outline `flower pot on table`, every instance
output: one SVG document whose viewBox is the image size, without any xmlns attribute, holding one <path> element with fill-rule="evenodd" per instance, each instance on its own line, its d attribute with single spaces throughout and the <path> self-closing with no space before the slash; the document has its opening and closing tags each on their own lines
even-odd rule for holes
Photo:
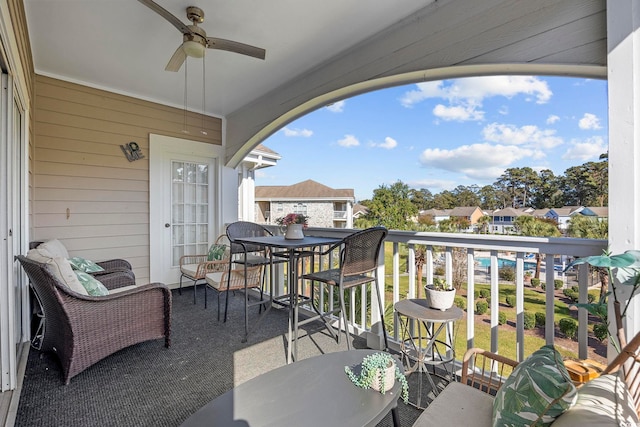
<svg viewBox="0 0 640 427">
<path fill-rule="evenodd" d="M 425 288 L 427 302 L 430 308 L 445 311 L 453 306 L 456 292 L 455 288 L 448 289 L 444 290 L 438 290 L 433 287 L 433 285 L 426 285 Z"/>
</svg>

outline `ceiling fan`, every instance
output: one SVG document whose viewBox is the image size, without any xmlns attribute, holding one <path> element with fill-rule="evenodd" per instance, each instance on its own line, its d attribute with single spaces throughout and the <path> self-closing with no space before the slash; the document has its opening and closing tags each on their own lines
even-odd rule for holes
<svg viewBox="0 0 640 427">
<path fill-rule="evenodd" d="M 178 29 L 183 35 L 183 42 L 176 50 L 164 70 L 177 72 L 185 61 L 187 56 L 198 58 L 204 57 L 205 48 L 224 50 L 250 56 L 260 59 L 265 59 L 265 55 L 266 51 L 264 49 L 238 42 L 214 37 L 207 37 L 206 32 L 197 25 L 204 21 L 204 12 L 199 7 L 191 6 L 186 8 L 187 17 L 194 25 L 186 25 L 179 19 L 152 0 L 138 0 L 142 3 L 163 17 Z"/>
</svg>

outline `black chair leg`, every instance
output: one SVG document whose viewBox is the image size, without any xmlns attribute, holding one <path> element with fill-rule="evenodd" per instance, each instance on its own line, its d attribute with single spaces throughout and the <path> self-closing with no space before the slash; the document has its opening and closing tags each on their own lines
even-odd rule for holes
<svg viewBox="0 0 640 427">
<path fill-rule="evenodd" d="M 183 274 L 181 274 L 180 277 L 179 291 L 179 295 L 183 294 L 181 292 L 182 284 Z"/>
</svg>

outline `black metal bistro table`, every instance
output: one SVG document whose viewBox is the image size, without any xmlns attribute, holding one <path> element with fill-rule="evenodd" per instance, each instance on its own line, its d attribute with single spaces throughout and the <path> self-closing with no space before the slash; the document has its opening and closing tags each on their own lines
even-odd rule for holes
<svg viewBox="0 0 640 427">
<path fill-rule="evenodd" d="M 373 350 L 352 350 L 325 354 L 286 365 L 258 376 L 236 387 L 208 403 L 187 419 L 180 427 L 200 427 L 204 426 L 225 427 L 280 427 L 284 426 L 313 427 L 337 426 L 344 427 L 364 427 L 377 425 L 389 411 L 392 411 L 394 426 L 399 427 L 399 418 L 397 412 L 397 403 L 402 391 L 401 383 L 397 380 L 393 387 L 384 394 L 370 389 L 363 389 L 356 386 L 351 382 L 344 371 L 344 367 L 358 365 L 366 355 L 377 353 Z"/>
<path fill-rule="evenodd" d="M 282 236 L 261 236 L 259 237 L 245 237 L 236 239 L 239 242 L 266 246 L 272 248 L 271 252 L 273 257 L 274 249 L 284 249 L 288 256 L 288 277 L 287 284 L 289 292 L 289 321 L 288 338 L 287 363 L 292 363 L 292 334 L 296 335 L 293 345 L 293 358 L 297 358 L 298 309 L 299 297 L 297 292 L 298 286 L 297 259 L 307 250 L 327 245 L 338 245 L 343 239 L 337 238 L 306 236 L 301 239 L 286 239 Z M 271 297 L 273 302 L 273 289 L 270 289 Z"/>
<path fill-rule="evenodd" d="M 447 376 L 446 380 L 454 380 L 455 349 L 454 342 L 454 322 L 464 317 L 461 309 L 455 306 L 443 311 L 430 308 L 426 299 L 405 299 L 395 303 L 394 309 L 398 316 L 402 336 L 401 347 L 406 376 L 417 372 L 419 376 L 415 402 L 408 402 L 420 409 L 426 408 L 422 404 L 422 377 L 425 375 L 433 391 L 437 396 L 438 392 L 427 366 L 432 366 L 435 375 L 435 365 L 443 368 Z M 440 340 L 440 334 L 444 329 L 446 341 Z M 451 365 L 451 371 L 447 369 L 447 364 Z M 417 325 L 412 324 L 417 321 Z"/>
</svg>

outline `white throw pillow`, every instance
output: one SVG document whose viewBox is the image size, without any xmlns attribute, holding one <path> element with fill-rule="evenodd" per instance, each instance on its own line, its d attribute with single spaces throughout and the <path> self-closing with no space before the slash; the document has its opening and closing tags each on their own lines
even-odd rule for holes
<svg viewBox="0 0 640 427">
<path fill-rule="evenodd" d="M 47 256 L 51 258 L 59 257 L 67 259 L 69 258 L 68 252 L 64 245 L 57 239 L 53 239 L 39 245 L 37 248 L 41 250 L 40 254 Z"/>
<path fill-rule="evenodd" d="M 71 265 L 67 259 L 59 257 L 51 257 L 44 255 L 45 251 L 42 251 L 38 248 L 30 250 L 27 254 L 27 258 L 31 259 L 37 262 L 43 263 L 51 266 L 54 276 L 61 282 L 75 292 L 84 295 L 89 295 L 78 279 L 71 266 Z"/>
</svg>

